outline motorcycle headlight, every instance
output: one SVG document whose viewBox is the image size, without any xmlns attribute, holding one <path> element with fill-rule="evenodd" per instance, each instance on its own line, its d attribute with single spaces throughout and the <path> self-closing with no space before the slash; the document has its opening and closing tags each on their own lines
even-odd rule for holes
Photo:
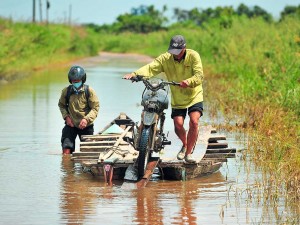
<svg viewBox="0 0 300 225">
<path fill-rule="evenodd" d="M 160 84 L 160 80 L 158 79 L 151 79 L 150 81 L 151 85 L 155 88 L 159 86 Z"/>
</svg>

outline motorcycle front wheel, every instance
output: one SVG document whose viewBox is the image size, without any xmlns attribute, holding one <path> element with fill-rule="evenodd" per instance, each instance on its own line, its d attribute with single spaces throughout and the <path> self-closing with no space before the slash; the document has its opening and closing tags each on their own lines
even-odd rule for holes
<svg viewBox="0 0 300 225">
<path fill-rule="evenodd" d="M 142 130 L 140 138 L 139 150 L 138 163 L 138 174 L 139 178 L 141 178 L 143 177 L 146 170 L 147 165 L 149 161 L 150 155 L 150 151 L 151 141 L 152 131 L 151 127 L 144 127 Z"/>
</svg>

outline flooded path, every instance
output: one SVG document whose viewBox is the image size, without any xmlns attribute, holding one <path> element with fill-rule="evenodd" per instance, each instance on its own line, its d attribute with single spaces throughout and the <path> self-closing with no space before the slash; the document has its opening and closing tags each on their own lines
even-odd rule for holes
<svg viewBox="0 0 300 225">
<path fill-rule="evenodd" d="M 212 175 L 189 181 L 166 181 L 158 180 L 149 182 L 146 188 L 139 190 L 121 188 L 122 182 L 116 180 L 112 186 L 108 186 L 100 179 L 82 171 L 79 165 L 74 166 L 69 157 L 61 155 L 60 138 L 63 122 L 57 104 L 62 89 L 67 85 L 67 75 L 68 67 L 60 70 L 43 72 L 35 74 L 29 78 L 1 86 L 0 99 L 0 162 L 1 166 L 0 175 L 0 224 L 50 224 L 169 224 L 279 224 L 294 213 L 285 203 L 284 199 L 279 199 L 275 208 L 270 202 L 265 200 L 257 187 L 263 177 L 262 173 L 244 160 L 240 151 L 235 159 L 229 159 L 218 172 Z M 143 89 L 142 85 L 132 83 L 121 79 L 122 75 L 135 69 L 149 59 L 141 59 L 136 55 L 126 58 L 107 54 L 105 59 L 101 60 L 93 58 L 82 62 L 86 66 L 87 76 L 87 83 L 95 89 L 100 99 L 100 113 L 95 123 L 95 130 L 98 131 L 123 111 L 134 120 L 139 121 L 141 109 L 140 104 L 140 97 Z M 226 135 L 229 146 L 240 150 L 245 148 L 243 135 L 219 132 Z M 167 116 L 166 125 L 166 130 L 173 130 L 172 120 Z M 207 115 L 200 119 L 202 124 L 211 122 Z M 299 218 L 296 213 L 295 222 Z M 169 110 L 166 115 L 171 115 Z"/>
</svg>

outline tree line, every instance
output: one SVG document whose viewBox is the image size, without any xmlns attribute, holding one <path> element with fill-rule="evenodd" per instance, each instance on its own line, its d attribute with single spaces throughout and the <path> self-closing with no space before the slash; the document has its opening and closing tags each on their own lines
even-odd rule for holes
<svg viewBox="0 0 300 225">
<path fill-rule="evenodd" d="M 100 26 L 95 24 L 85 24 L 85 26 L 89 27 L 98 32 L 102 31 L 119 33 L 126 32 L 147 33 L 156 31 L 165 30 L 170 26 L 178 23 L 183 24 L 191 24 L 197 26 L 203 26 L 208 23 L 213 22 L 218 22 L 221 28 L 229 28 L 231 25 L 234 17 L 239 17 L 255 18 L 259 17 L 268 23 L 273 23 L 275 21 L 272 15 L 259 6 L 249 7 L 244 4 L 241 4 L 235 9 L 231 6 L 211 8 L 204 9 L 194 8 L 190 10 L 185 10 L 178 8 L 174 8 L 172 17 L 173 23 L 171 24 L 169 19 L 165 15 L 167 8 L 166 4 L 161 11 L 157 9 L 152 5 L 148 6 L 142 5 L 136 8 L 132 8 L 130 13 L 127 13 L 119 15 L 114 23 L 110 25 L 105 24 Z M 287 16 L 294 16 L 300 18 L 300 5 L 298 6 L 286 6 L 280 14 L 279 22 Z"/>
</svg>

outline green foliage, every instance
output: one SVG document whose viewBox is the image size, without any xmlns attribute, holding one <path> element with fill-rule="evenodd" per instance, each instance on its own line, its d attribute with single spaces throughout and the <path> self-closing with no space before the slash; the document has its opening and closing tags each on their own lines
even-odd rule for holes
<svg viewBox="0 0 300 225">
<path fill-rule="evenodd" d="M 300 5 L 298 6 L 286 6 L 282 12 L 281 13 L 281 19 L 282 21 L 285 17 L 289 16 L 293 16 L 297 18 L 300 18 Z"/>
<path fill-rule="evenodd" d="M 150 34 L 127 33 L 117 34 L 111 35 L 113 34 L 102 32 L 98 34 L 101 36 L 101 42 L 99 46 L 100 51 L 105 51 L 123 53 L 128 53 L 132 52 L 136 53 L 145 54 L 152 56 L 157 56 L 162 50 L 162 48 L 167 49 L 166 43 L 169 43 L 169 34 L 163 30 L 159 32 L 153 32 Z"/>
<path fill-rule="evenodd" d="M 215 9 L 209 8 L 204 10 L 200 9 L 194 8 L 190 10 L 182 10 L 178 8 L 174 8 L 174 18 L 180 23 L 188 21 L 192 21 L 194 23 L 199 26 L 203 26 L 205 24 L 210 23 L 219 23 L 220 27 L 227 28 L 231 27 L 232 21 L 234 17 L 239 16 L 245 16 L 248 18 L 254 18 L 259 17 L 263 18 L 266 22 L 272 22 L 272 16 L 263 9 L 258 6 L 254 6 L 253 9 L 248 8 L 246 5 L 242 4 L 235 10 L 231 7 L 216 7 Z"/>
<path fill-rule="evenodd" d="M 0 19 L 0 46 L 0 78 L 6 77 L 8 80 L 11 74 L 17 74 L 33 68 L 39 68 L 46 65 L 51 61 L 56 62 L 67 58 L 90 55 L 94 55 L 98 53 L 98 45 L 95 35 L 90 35 L 93 31 L 84 29 L 81 27 L 69 27 L 62 25 L 43 25 L 27 23 L 15 23 L 9 20 Z"/>
<path fill-rule="evenodd" d="M 291 20 L 276 24 L 271 25 L 264 22 L 263 20 L 256 19 L 254 20 L 244 21 L 244 23 L 237 21 L 234 23 L 232 29 L 217 34 L 218 38 L 222 40 L 218 46 L 214 45 L 215 59 L 215 63 L 222 62 L 217 68 L 216 72 L 230 75 L 225 78 L 234 81 L 237 88 L 235 97 L 241 101 L 250 101 L 254 104 L 259 101 L 262 100 L 271 104 L 277 104 L 281 107 L 294 110 L 300 115 L 300 102 L 295 99 L 300 99 L 299 80 L 300 75 L 299 70 L 300 61 L 299 54 L 300 48 L 297 42 L 300 28 L 299 21 L 295 20 Z"/>
<path fill-rule="evenodd" d="M 161 30 L 163 29 L 163 25 L 166 21 L 167 23 L 167 18 L 163 16 L 163 12 L 161 12 L 155 9 L 153 5 L 149 6 L 141 6 L 138 8 L 133 8 L 131 13 L 130 14 L 128 13 L 121 15 L 117 17 L 117 22 L 112 25 L 113 31 L 118 32 L 130 32 L 147 33 L 156 31 Z"/>
</svg>

